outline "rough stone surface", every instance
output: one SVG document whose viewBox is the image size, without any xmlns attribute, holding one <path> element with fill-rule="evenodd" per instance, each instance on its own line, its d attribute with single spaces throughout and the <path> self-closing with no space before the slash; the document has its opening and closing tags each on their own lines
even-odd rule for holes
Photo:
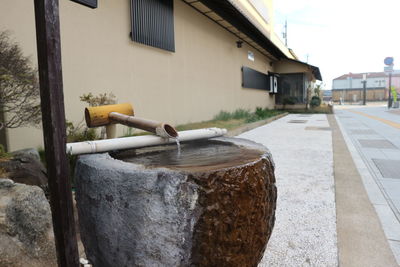
<svg viewBox="0 0 400 267">
<path fill-rule="evenodd" d="M 36 186 L 31 186 L 15 183 L 11 180 L 7 179 L 0 179 L 0 266 L 20 267 L 33 266 L 31 267 L 52 266 L 57 265 L 51 217 L 50 206 L 42 190 Z"/>
<path fill-rule="evenodd" d="M 12 152 L 13 156 L 10 160 L 4 161 L 0 161 L 0 169 L 5 172 L 7 177 L 17 183 L 20 183 L 28 185 L 34 185 L 38 186 L 47 192 L 48 183 L 47 181 L 46 170 L 40 160 L 37 150 L 33 149 L 28 149 Z"/>
<path fill-rule="evenodd" d="M 231 138 L 222 140 L 262 151 L 259 159 L 241 166 L 197 173 L 192 173 L 164 168 L 147 168 L 142 165 L 125 162 L 111 158 L 108 154 L 86 155 L 79 158 L 76 169 L 77 190 L 76 194 L 82 239 L 88 259 L 95 266 L 256 266 L 261 259 L 274 224 L 276 193 L 273 162 L 268 151 L 262 146 L 249 141 Z"/>
<path fill-rule="evenodd" d="M 28 149 L 23 149 L 11 152 L 13 156 L 22 157 L 32 157 L 39 161 L 40 161 L 40 156 L 38 150 L 33 148 L 26 148 Z"/>
</svg>

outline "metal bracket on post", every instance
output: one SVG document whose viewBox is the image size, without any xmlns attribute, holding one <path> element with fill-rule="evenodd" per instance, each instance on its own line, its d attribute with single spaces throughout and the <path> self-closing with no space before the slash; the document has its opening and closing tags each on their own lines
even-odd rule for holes
<svg viewBox="0 0 400 267">
<path fill-rule="evenodd" d="M 45 154 L 47 161 L 48 182 L 50 191 L 50 201 L 57 254 L 59 266 L 74 267 L 79 266 L 79 256 L 78 252 L 74 218 L 71 185 L 69 177 L 69 166 L 66 151 L 66 132 L 62 77 L 60 37 L 59 10 L 58 0 L 34 0 L 39 75 L 41 104 Z"/>
</svg>

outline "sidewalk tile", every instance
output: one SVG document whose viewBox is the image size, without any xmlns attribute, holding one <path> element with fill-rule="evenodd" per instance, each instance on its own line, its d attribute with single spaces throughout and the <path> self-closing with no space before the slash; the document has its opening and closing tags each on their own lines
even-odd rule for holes
<svg viewBox="0 0 400 267">
<path fill-rule="evenodd" d="M 395 257 L 398 264 L 400 265 L 400 241 L 397 241 L 389 240 L 389 243 L 391 247 Z"/>
<path fill-rule="evenodd" d="M 400 224 L 390 207 L 386 205 L 374 205 L 375 209 L 380 217 L 383 229 L 388 239 L 400 241 Z"/>
</svg>

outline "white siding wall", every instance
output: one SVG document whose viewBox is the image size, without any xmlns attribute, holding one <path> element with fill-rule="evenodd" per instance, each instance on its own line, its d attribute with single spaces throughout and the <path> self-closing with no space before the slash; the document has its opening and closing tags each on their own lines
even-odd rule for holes
<svg viewBox="0 0 400 267">
<path fill-rule="evenodd" d="M 359 88 L 363 88 L 362 79 L 354 79 L 346 78 L 348 79 L 338 80 L 333 80 L 332 88 L 335 89 L 349 89 L 353 88 L 354 89 Z M 367 78 L 367 88 L 385 87 L 386 83 L 386 77 L 381 77 L 377 78 Z"/>
</svg>

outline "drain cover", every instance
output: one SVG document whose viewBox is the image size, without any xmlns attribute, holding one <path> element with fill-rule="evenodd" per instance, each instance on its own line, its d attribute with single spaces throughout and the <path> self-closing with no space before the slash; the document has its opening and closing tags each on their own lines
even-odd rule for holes
<svg viewBox="0 0 400 267">
<path fill-rule="evenodd" d="M 305 123 L 308 121 L 306 120 L 292 120 L 288 121 L 288 123 Z"/>
<path fill-rule="evenodd" d="M 310 117 L 313 115 L 305 114 L 302 114 L 298 115 L 298 117 Z"/>
<path fill-rule="evenodd" d="M 354 118 L 352 116 L 338 115 L 339 118 Z"/>
<path fill-rule="evenodd" d="M 345 122 L 344 125 L 351 128 L 356 129 L 362 128 L 364 126 L 360 123 L 352 121 L 347 121 L 349 122 Z"/>
<path fill-rule="evenodd" d="M 355 130 L 351 130 L 351 134 L 357 134 L 366 135 L 375 134 L 377 133 L 373 130 L 369 129 L 353 129 Z"/>
<path fill-rule="evenodd" d="M 400 179 L 400 172 L 398 166 L 400 166 L 400 161 L 398 160 L 377 159 L 376 159 L 372 159 L 375 164 L 379 170 L 381 174 L 384 178 L 393 178 Z"/>
<path fill-rule="evenodd" d="M 332 129 L 329 127 L 319 127 L 313 126 L 309 126 L 304 128 L 306 129 L 304 130 L 318 130 L 329 131 Z"/>
<path fill-rule="evenodd" d="M 397 147 L 395 146 L 390 142 L 384 139 L 376 139 L 378 140 L 370 139 L 360 139 L 358 140 L 362 147 L 367 148 L 387 149 L 397 149 Z"/>
</svg>

